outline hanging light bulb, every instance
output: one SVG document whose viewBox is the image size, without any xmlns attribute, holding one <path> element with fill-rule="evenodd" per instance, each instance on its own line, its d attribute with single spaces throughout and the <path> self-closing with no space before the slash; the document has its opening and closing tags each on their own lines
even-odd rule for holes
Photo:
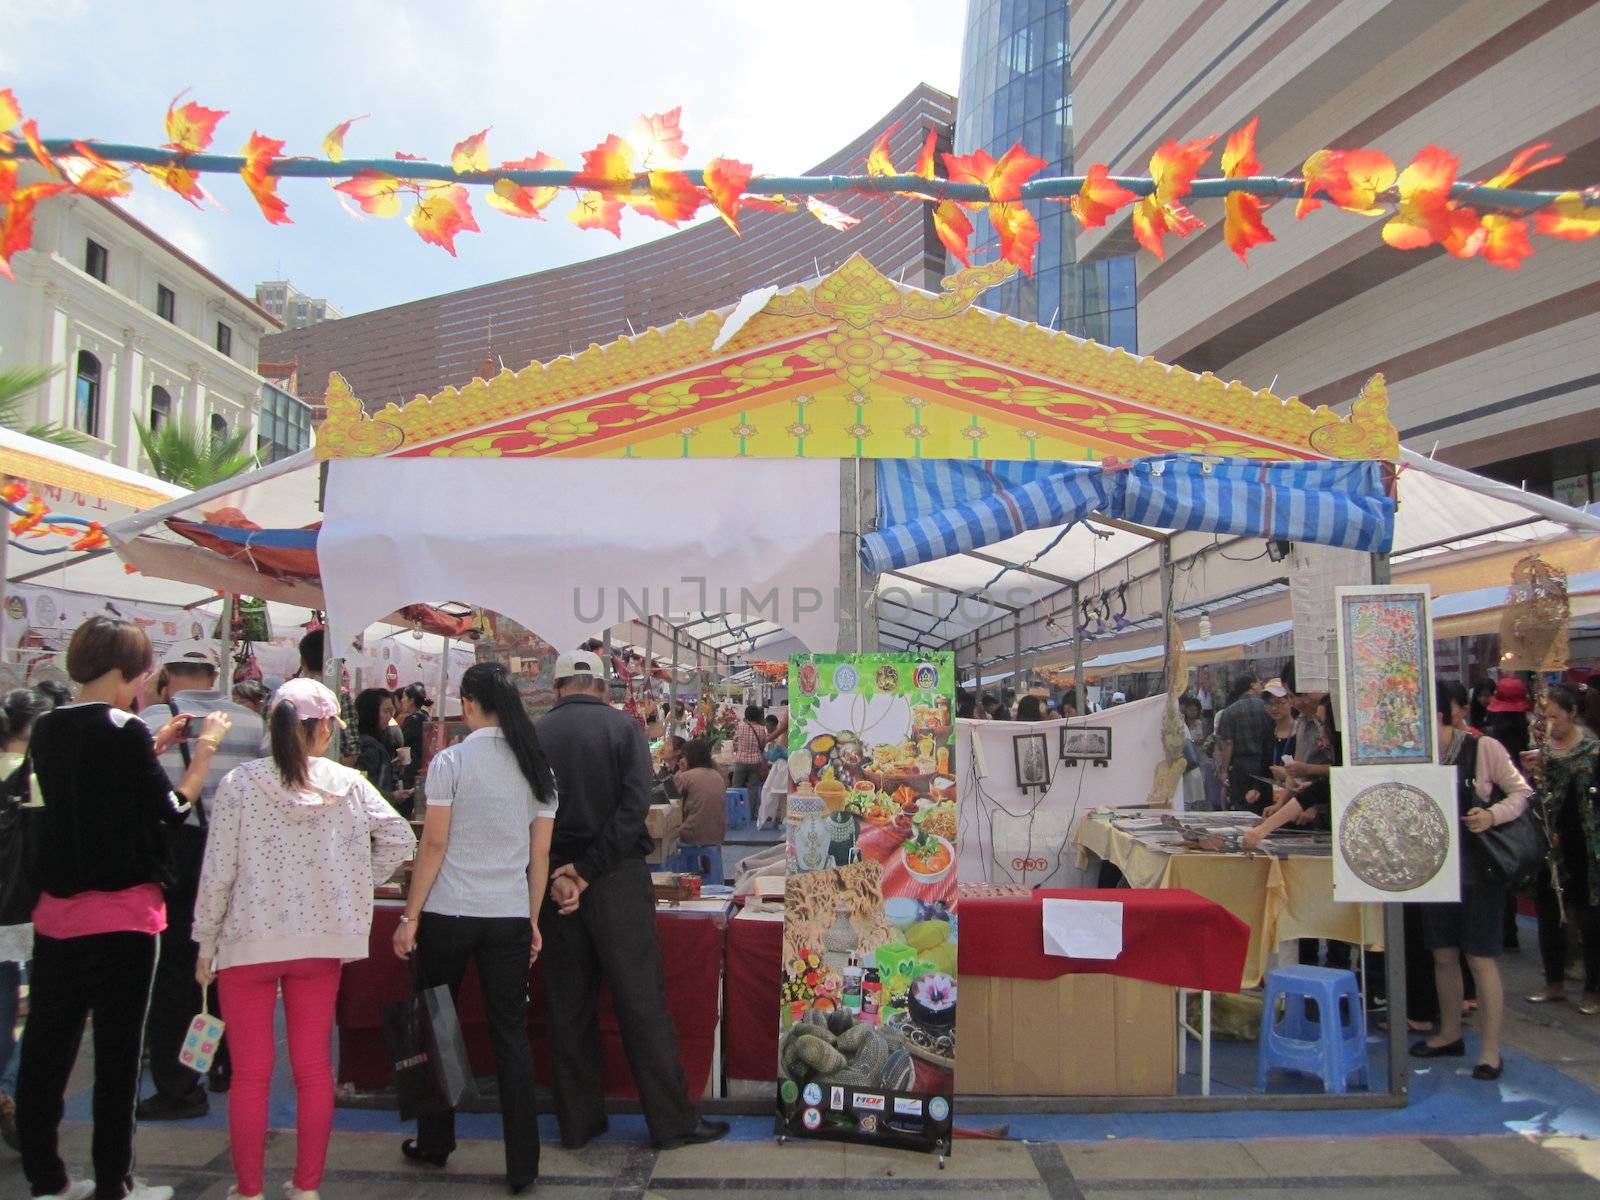
<svg viewBox="0 0 1600 1200">
<path fill-rule="evenodd" d="M 1208 612 L 1202 611 L 1199 619 L 1198 632 L 1200 640 L 1209 640 L 1212 636 L 1212 624 Z"/>
</svg>

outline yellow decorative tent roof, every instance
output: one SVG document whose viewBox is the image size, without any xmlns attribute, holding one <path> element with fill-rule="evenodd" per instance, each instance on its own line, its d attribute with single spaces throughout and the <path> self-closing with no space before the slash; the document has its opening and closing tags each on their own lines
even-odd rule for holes
<svg viewBox="0 0 1600 1200">
<path fill-rule="evenodd" d="M 1093 460 L 1178 452 L 1272 459 L 1395 459 L 1399 449 L 1380 376 L 1367 384 L 1348 417 L 1107 347 L 976 308 L 977 298 L 1012 272 L 1009 263 L 986 264 L 949 276 L 939 294 L 892 282 L 857 255 L 824 278 L 778 292 L 719 346 L 718 338 L 735 309 L 718 310 L 581 352 L 368 414 L 340 375 L 331 376 L 317 444 L 318 457 L 831 457 L 1017 460 Z"/>
</svg>

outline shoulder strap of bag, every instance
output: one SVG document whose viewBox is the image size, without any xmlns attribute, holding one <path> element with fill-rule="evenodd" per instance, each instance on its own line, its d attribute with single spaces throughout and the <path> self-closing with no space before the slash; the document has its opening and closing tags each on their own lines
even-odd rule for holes
<svg viewBox="0 0 1600 1200">
<path fill-rule="evenodd" d="M 190 766 L 192 761 L 191 752 L 186 740 L 180 739 L 176 745 L 186 772 Z M 196 814 L 199 827 L 203 829 L 207 828 L 208 822 L 201 797 L 197 797 L 193 805 L 193 809 Z"/>
</svg>

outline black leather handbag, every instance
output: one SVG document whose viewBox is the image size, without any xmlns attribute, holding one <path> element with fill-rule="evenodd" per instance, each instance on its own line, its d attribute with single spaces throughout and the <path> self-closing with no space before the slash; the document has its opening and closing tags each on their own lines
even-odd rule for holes
<svg viewBox="0 0 1600 1200">
<path fill-rule="evenodd" d="M 1492 886 L 1518 888 L 1532 881 L 1549 856 L 1550 844 L 1541 819 L 1533 807 L 1543 802 L 1539 796 L 1529 798 L 1527 809 L 1513 821 L 1493 826 L 1479 834 L 1468 834 L 1465 850 L 1476 875 Z M 1475 780 L 1478 738 L 1469 738 L 1457 763 L 1464 795 L 1470 806 L 1485 807 L 1477 798 Z M 1490 803 L 1501 797 L 1497 787 Z"/>
</svg>

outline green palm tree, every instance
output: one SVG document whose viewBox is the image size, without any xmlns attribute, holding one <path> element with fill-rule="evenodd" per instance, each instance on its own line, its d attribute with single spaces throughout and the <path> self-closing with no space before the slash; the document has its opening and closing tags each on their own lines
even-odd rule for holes
<svg viewBox="0 0 1600 1200">
<path fill-rule="evenodd" d="M 222 436 L 202 431 L 191 423 L 180 419 L 170 419 L 162 423 L 159 429 L 152 431 L 147 422 L 135 418 L 136 431 L 155 476 L 167 482 L 192 490 L 198 490 L 227 479 L 256 464 L 256 457 L 244 451 L 249 430 Z"/>
<path fill-rule="evenodd" d="M 55 444 L 74 449 L 82 449 L 88 445 L 87 439 L 75 432 L 54 423 L 28 422 L 25 412 L 25 402 L 31 394 L 58 372 L 59 368 L 20 367 L 0 370 L 0 425 Z"/>
</svg>

